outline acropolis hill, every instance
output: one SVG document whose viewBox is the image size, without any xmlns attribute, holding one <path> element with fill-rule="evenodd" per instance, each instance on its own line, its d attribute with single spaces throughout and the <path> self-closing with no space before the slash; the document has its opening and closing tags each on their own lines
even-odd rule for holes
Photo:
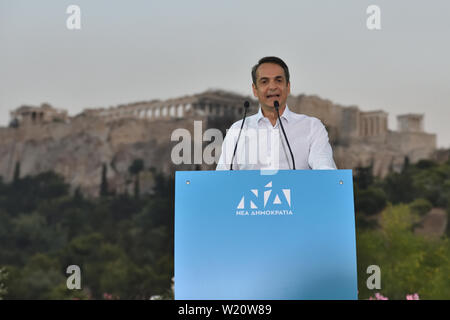
<svg viewBox="0 0 450 320">
<path fill-rule="evenodd" d="M 250 114 L 257 112 L 258 102 L 251 97 L 219 90 L 210 90 L 202 93 L 163 101 L 157 100 L 133 103 L 110 108 L 88 109 L 71 118 L 65 110 L 57 110 L 47 104 L 39 106 L 22 106 L 11 112 L 11 121 L 9 127 L 0 129 L 0 176 L 7 181 L 12 181 L 16 164 L 20 162 L 20 176 L 33 175 L 51 169 L 62 175 L 73 188 L 79 187 L 84 192 L 92 196 L 98 196 L 103 164 L 107 167 L 108 188 L 118 193 L 130 188 L 131 177 L 128 169 L 134 159 L 143 159 L 145 169 L 153 167 L 168 174 L 175 170 L 214 169 L 216 165 L 174 165 L 170 158 L 172 148 L 177 142 L 171 142 L 171 133 L 178 128 L 186 128 L 193 134 L 194 120 L 202 120 L 203 131 L 209 128 L 217 128 L 224 132 L 235 121 L 242 117 L 244 100 L 251 101 Z M 411 162 L 432 158 L 436 150 L 436 135 L 423 132 L 423 114 L 407 114 L 398 116 L 398 131 L 388 130 L 388 113 L 381 110 L 364 112 L 355 106 L 342 106 L 316 96 L 299 95 L 288 97 L 289 108 L 295 112 L 319 118 L 327 127 L 337 166 L 340 170 L 372 165 L 374 175 L 385 176 L 390 170 L 399 171 L 407 155 Z M 141 191 L 146 192 L 152 184 L 152 174 L 147 170 L 141 174 Z"/>
</svg>

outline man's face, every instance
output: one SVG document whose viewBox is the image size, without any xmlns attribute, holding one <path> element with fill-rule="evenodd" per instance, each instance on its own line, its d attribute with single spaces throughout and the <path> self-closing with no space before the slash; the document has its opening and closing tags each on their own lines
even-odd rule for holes
<svg viewBox="0 0 450 320">
<path fill-rule="evenodd" d="M 256 72 L 256 87 L 254 83 L 252 85 L 254 96 L 257 97 L 262 107 L 266 109 L 274 107 L 274 101 L 278 100 L 280 107 L 284 107 L 286 103 L 287 98 L 290 93 L 290 83 L 287 82 L 283 68 L 277 64 L 271 63 L 263 63 L 258 68 Z"/>
</svg>

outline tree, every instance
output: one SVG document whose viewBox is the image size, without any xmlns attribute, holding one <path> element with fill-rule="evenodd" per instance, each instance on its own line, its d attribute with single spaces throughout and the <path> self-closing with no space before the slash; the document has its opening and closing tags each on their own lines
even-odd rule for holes
<svg viewBox="0 0 450 320">
<path fill-rule="evenodd" d="M 139 174 L 144 168 L 144 163 L 142 159 L 135 159 L 129 168 L 129 173 L 135 177 L 134 192 L 135 198 L 139 198 L 140 192 Z"/>
<path fill-rule="evenodd" d="M 366 270 L 369 265 L 378 265 L 381 270 L 381 291 L 383 295 L 393 299 L 404 299 L 406 294 L 417 293 L 424 299 L 450 299 L 450 287 L 448 283 L 448 275 L 450 271 L 450 244 L 447 238 L 432 240 L 413 234 L 413 226 L 418 219 L 417 215 L 412 212 L 409 206 L 403 205 L 389 206 L 381 214 L 381 229 L 361 232 L 357 233 L 357 244 L 359 295 L 359 299 L 366 299 L 375 293 L 366 287 L 367 274 Z"/>
<path fill-rule="evenodd" d="M 405 156 L 404 161 L 403 167 L 402 169 L 402 173 L 406 173 L 410 168 L 410 160 L 408 156 Z"/>
<path fill-rule="evenodd" d="M 371 166 L 365 167 L 357 167 L 355 170 L 355 175 L 354 180 L 355 186 L 359 189 L 366 189 L 373 184 L 374 180 L 373 173 L 372 174 L 373 168 L 372 164 Z"/>
<path fill-rule="evenodd" d="M 8 292 L 6 287 L 5 286 L 4 282 L 7 280 L 8 276 L 8 275 L 5 269 L 4 268 L 0 268 L 0 300 L 4 299 L 3 298 L 7 293 Z"/>
<path fill-rule="evenodd" d="M 422 198 L 417 198 L 419 199 L 415 199 L 411 204 L 410 202 L 410 207 L 412 211 L 420 216 L 423 216 L 427 214 L 432 208 L 432 204 L 427 200 Z"/>
<path fill-rule="evenodd" d="M 163 293 L 170 289 L 170 280 L 173 276 L 173 179 L 157 174 L 155 189 L 159 196 L 147 195 L 138 199 L 125 195 L 115 195 L 110 193 L 108 197 L 100 197 L 96 199 L 84 198 L 79 189 L 72 196 L 68 192 L 68 187 L 60 176 L 52 172 L 48 172 L 33 176 L 22 177 L 17 183 L 4 184 L 0 179 L 0 245 L 0 262 L 4 264 L 9 277 L 1 281 L 8 290 L 5 294 L 1 293 L 5 299 L 81 299 L 88 298 L 101 299 L 104 293 L 127 299 L 147 299 L 153 295 Z M 73 264 L 79 265 L 82 273 L 82 291 L 71 291 L 66 288 L 66 267 Z M 130 168 L 130 172 L 135 178 L 143 168 L 143 161 L 137 160 Z"/>
<path fill-rule="evenodd" d="M 100 196 L 103 197 L 108 196 L 108 190 L 107 171 L 107 165 L 104 163 L 103 162 L 102 168 L 102 172 L 100 190 Z"/>
<path fill-rule="evenodd" d="M 18 162 L 20 161 L 16 162 L 15 167 L 13 179 L 13 182 L 16 183 L 19 181 L 20 177 L 20 162 Z"/>
<path fill-rule="evenodd" d="M 370 215 L 378 213 L 386 207 L 387 203 L 387 198 L 385 193 L 383 189 L 372 186 L 365 190 L 359 190 L 355 195 L 355 206 L 357 212 L 363 212 Z"/>
<path fill-rule="evenodd" d="M 412 183 L 419 196 L 426 199 L 431 202 L 433 206 L 445 208 L 449 205 L 450 193 L 450 166 L 446 164 L 439 166 L 432 166 L 426 169 L 415 171 L 412 177 Z"/>
<path fill-rule="evenodd" d="M 53 258 L 46 254 L 36 253 L 29 259 L 24 267 L 19 270 L 14 270 L 10 272 L 10 278 L 8 281 L 8 294 L 6 298 L 11 299 L 40 299 L 45 300 L 50 298 L 51 291 L 58 285 L 65 283 L 66 279 L 64 275 L 60 270 L 60 266 L 57 259 Z"/>
<path fill-rule="evenodd" d="M 388 196 L 388 200 L 394 204 L 403 203 L 408 203 L 412 201 L 416 198 L 416 192 L 413 185 L 413 182 L 410 170 L 399 173 L 392 173 L 386 177 L 382 184 L 385 191 Z"/>
</svg>

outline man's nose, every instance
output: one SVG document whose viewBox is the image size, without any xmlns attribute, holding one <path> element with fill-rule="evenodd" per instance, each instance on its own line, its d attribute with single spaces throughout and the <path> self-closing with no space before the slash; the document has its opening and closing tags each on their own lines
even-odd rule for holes
<svg viewBox="0 0 450 320">
<path fill-rule="evenodd" d="M 277 88 L 275 81 L 269 81 L 269 90 L 276 90 Z"/>
</svg>

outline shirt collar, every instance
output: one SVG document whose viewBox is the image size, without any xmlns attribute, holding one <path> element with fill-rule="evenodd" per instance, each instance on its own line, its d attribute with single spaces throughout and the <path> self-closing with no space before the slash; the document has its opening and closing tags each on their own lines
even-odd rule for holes
<svg viewBox="0 0 450 320">
<path fill-rule="evenodd" d="M 288 123 L 292 118 L 292 111 L 289 110 L 287 103 L 284 111 L 282 115 L 280 115 L 280 118 L 284 118 Z M 261 119 L 264 119 L 264 116 L 262 112 L 262 108 L 260 106 L 257 114 L 257 118 L 256 119 L 258 123 Z"/>
</svg>

